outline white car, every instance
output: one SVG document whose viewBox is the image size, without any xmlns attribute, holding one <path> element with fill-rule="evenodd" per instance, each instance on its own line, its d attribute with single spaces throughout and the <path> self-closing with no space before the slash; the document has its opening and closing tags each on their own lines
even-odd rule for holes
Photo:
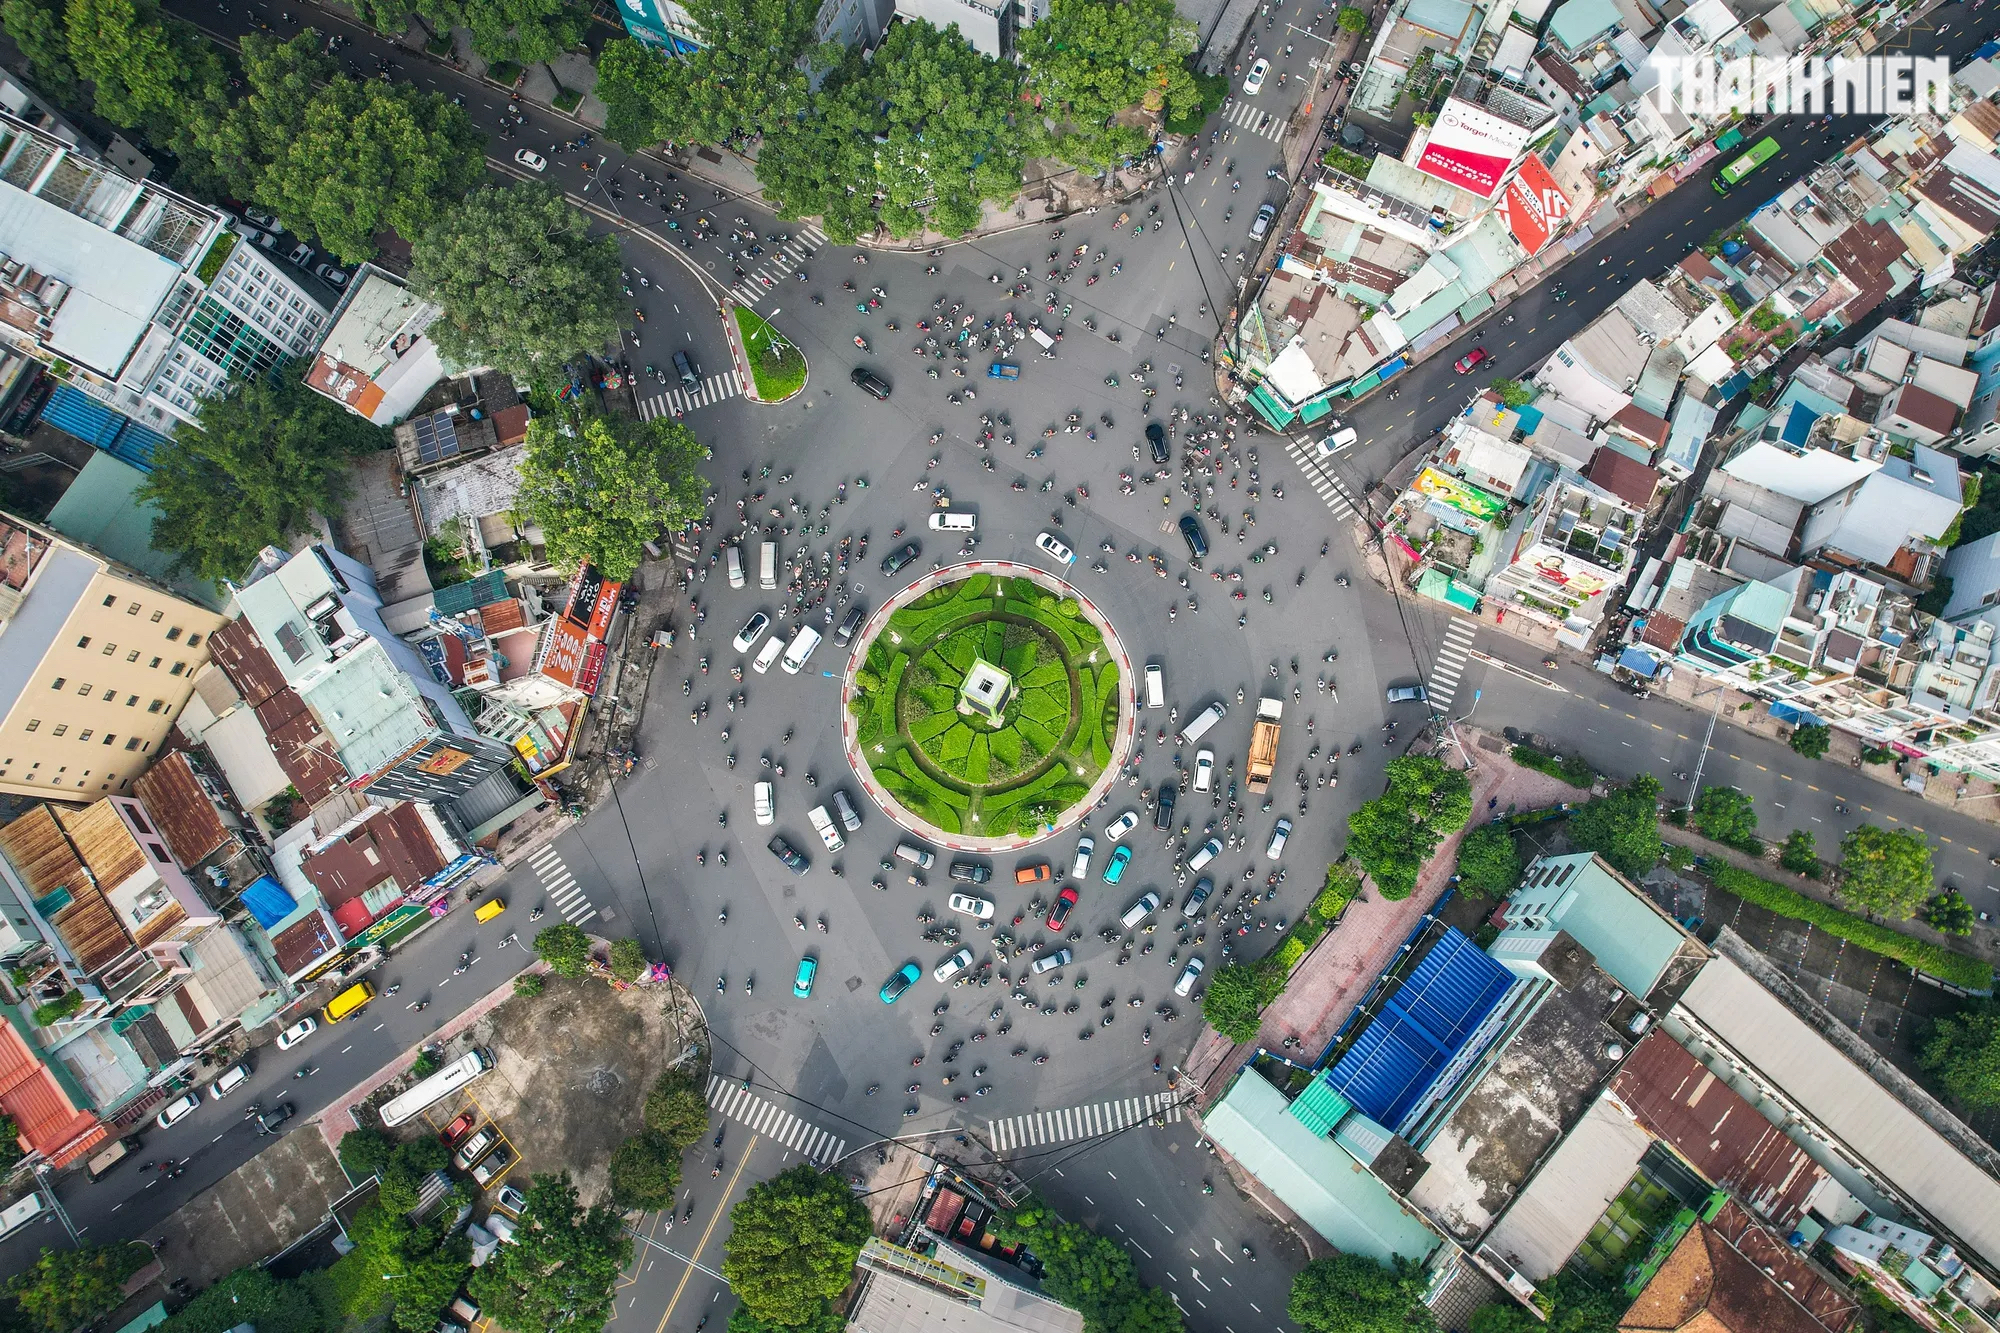
<svg viewBox="0 0 2000 1333">
<path fill-rule="evenodd" d="M 1094 851 L 1094 841 L 1089 835 L 1080 839 L 1077 845 L 1071 873 L 1071 877 L 1080 881 L 1087 878 L 1091 858 Z"/>
<path fill-rule="evenodd" d="M 1035 540 L 1036 547 L 1058 563 L 1066 566 L 1074 562 L 1075 556 L 1071 548 L 1051 533 L 1045 531 L 1038 534 Z"/>
<path fill-rule="evenodd" d="M 753 785 L 753 806 L 756 823 L 761 826 L 768 826 L 774 823 L 775 815 L 774 785 L 768 781 L 759 781 Z"/>
<path fill-rule="evenodd" d="M 1122 814 L 1104 830 L 1108 841 L 1115 843 L 1139 824 L 1139 816 L 1136 811 L 1128 810 Z"/>
<path fill-rule="evenodd" d="M 200 1104 L 201 1098 L 197 1093 L 191 1092 L 165 1106 L 156 1117 L 156 1125 L 162 1129 L 168 1128 L 195 1110 Z"/>
<path fill-rule="evenodd" d="M 283 1031 L 276 1039 L 276 1045 L 279 1050 L 289 1050 L 317 1030 L 318 1020 L 307 1015 Z"/>
<path fill-rule="evenodd" d="M 974 957 L 970 948 L 961 947 L 939 963 L 933 971 L 934 979 L 942 984 L 971 966 Z"/>
<path fill-rule="evenodd" d="M 349 279 L 349 274 L 344 270 L 329 262 L 322 262 L 314 267 L 313 272 L 323 280 L 338 288 L 345 286 Z"/>
<path fill-rule="evenodd" d="M 1195 762 L 1192 789 L 1197 792 L 1208 792 L 1211 787 L 1214 762 L 1214 755 L 1212 750 L 1204 748 L 1198 751 Z"/>
<path fill-rule="evenodd" d="M 1265 853 L 1268 859 L 1277 860 L 1281 855 L 1293 826 L 1289 818 L 1282 817 L 1277 820 Z"/>
<path fill-rule="evenodd" d="M 1190 874 L 1197 873 L 1221 854 L 1222 846 L 1218 839 L 1210 838 L 1202 844 L 1188 861 L 1186 868 Z"/>
<path fill-rule="evenodd" d="M 521 148 L 514 154 L 514 161 L 518 164 L 537 173 L 543 172 L 547 165 L 547 160 L 539 154 L 527 148 Z M 1266 63 L 1259 61 L 1260 66 Z"/>
<path fill-rule="evenodd" d="M 949 895 L 948 904 L 951 910 L 968 915 L 980 920 L 990 920 L 993 916 L 996 909 L 990 900 L 974 895 L 956 892 Z"/>
<path fill-rule="evenodd" d="M 1242 93 L 1248 97 L 1259 93 L 1269 72 L 1270 64 L 1267 59 L 1260 58 L 1254 62 L 1242 85 Z"/>
<path fill-rule="evenodd" d="M 732 642 L 737 652 L 747 652 L 767 630 L 771 623 L 770 618 L 761 611 L 752 616 L 745 624 Z"/>
<path fill-rule="evenodd" d="M 1198 956 L 1190 959 L 1174 986 L 1175 994 L 1182 997 L 1188 996 L 1205 966 L 1204 960 Z"/>
</svg>

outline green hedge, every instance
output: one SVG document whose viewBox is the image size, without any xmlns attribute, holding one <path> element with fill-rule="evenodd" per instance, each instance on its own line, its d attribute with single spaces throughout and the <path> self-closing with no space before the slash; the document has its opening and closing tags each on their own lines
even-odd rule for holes
<svg viewBox="0 0 2000 1333">
<path fill-rule="evenodd" d="M 1966 989 L 1985 992 L 1993 988 L 1993 967 L 1985 961 L 1906 936 L 1731 865 L 1709 862 L 1702 867 L 1710 880 L 1719 888 L 1784 917 L 1805 921 L 1832 935 Z"/>
<path fill-rule="evenodd" d="M 1575 787 L 1587 789 L 1591 786 L 1595 775 L 1589 765 L 1579 755 L 1561 756 L 1548 755 L 1530 745 L 1516 744 L 1511 751 L 1511 757 L 1515 763 L 1557 778 Z"/>
</svg>

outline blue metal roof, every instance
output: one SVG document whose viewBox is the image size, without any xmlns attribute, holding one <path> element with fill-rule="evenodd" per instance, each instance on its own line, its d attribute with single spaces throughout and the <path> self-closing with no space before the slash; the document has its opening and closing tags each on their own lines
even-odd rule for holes
<svg viewBox="0 0 2000 1333">
<path fill-rule="evenodd" d="M 241 902 L 266 931 L 297 909 L 295 900 L 273 877 L 263 876 L 244 889 Z"/>
<path fill-rule="evenodd" d="M 1387 1125 L 1398 1125 L 1509 989 L 1513 977 L 1454 927 L 1442 932 L 1327 1074 L 1326 1081 L 1367 1117 Z"/>
<path fill-rule="evenodd" d="M 152 451 L 168 438 L 120 414 L 108 406 L 68 385 L 56 385 L 41 413 L 41 420 L 142 470 L 150 471 Z"/>
</svg>

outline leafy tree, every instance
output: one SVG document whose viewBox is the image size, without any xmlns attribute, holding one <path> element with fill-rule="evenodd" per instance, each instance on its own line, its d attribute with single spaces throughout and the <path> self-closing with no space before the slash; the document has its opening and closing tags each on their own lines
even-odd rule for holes
<svg viewBox="0 0 2000 1333">
<path fill-rule="evenodd" d="M 18 1124 L 11 1115 L 0 1114 L 0 1173 L 8 1170 L 25 1155 L 20 1143 L 20 1136 Z"/>
<path fill-rule="evenodd" d="M 1633 879 L 1641 878 L 1659 862 L 1662 852 L 1657 806 L 1661 786 L 1650 774 L 1641 774 L 1623 787 L 1585 805 L 1571 814 L 1568 821 L 1569 840 L 1580 849 L 1595 852 L 1620 872 Z"/>
<path fill-rule="evenodd" d="M 1422 1301 L 1426 1283 L 1422 1267 L 1398 1255 L 1389 1267 L 1366 1255 L 1344 1253 L 1311 1261 L 1294 1278 L 1287 1309 L 1289 1317 L 1310 1333 L 1406 1333 L 1435 1327 Z"/>
<path fill-rule="evenodd" d="M 847 1321 L 834 1307 L 831 1301 L 823 1301 L 814 1313 L 799 1324 L 781 1324 L 760 1318 L 739 1302 L 732 1311 L 726 1327 L 728 1333 L 842 1333 Z"/>
<path fill-rule="evenodd" d="M 580 8 L 561 0 L 418 0 L 418 12 L 437 29 L 468 28 L 475 51 L 488 62 L 507 61 L 523 64 L 547 62 L 581 44 L 591 16 L 587 6 Z"/>
<path fill-rule="evenodd" d="M 1348 853 L 1359 861 L 1387 899 L 1403 899 L 1413 891 L 1419 871 L 1443 838 L 1462 827 L 1471 814 L 1470 784 L 1465 774 L 1430 756 L 1405 756 L 1392 760 L 1387 767 L 1388 787 L 1382 796 L 1362 806 L 1349 817 Z"/>
<path fill-rule="evenodd" d="M 174 567 L 214 581 L 241 578 L 265 545 L 287 546 L 293 537 L 311 527 L 316 512 L 334 512 L 346 494 L 350 458 L 385 445 L 389 434 L 305 387 L 297 363 L 281 363 L 270 374 L 231 382 L 199 404 L 199 426 L 179 425 L 172 439 L 157 446 L 139 497 L 159 507 L 151 529 L 155 548 L 175 553 Z"/>
<path fill-rule="evenodd" d="M 662 1073 L 647 1096 L 643 1113 L 645 1124 L 672 1145 L 676 1154 L 699 1140 L 708 1131 L 709 1109 L 694 1074 L 683 1066 Z"/>
<path fill-rule="evenodd" d="M 546 986 L 545 980 L 539 973 L 525 973 L 516 976 L 514 987 L 515 995 L 527 998 L 534 998 L 543 994 Z"/>
<path fill-rule="evenodd" d="M 1197 25 L 1179 16 L 1170 0 L 1055 0 L 1048 13 L 1017 38 L 1017 59 L 1028 68 L 1025 93 L 1040 108 L 1041 118 L 1030 129 L 1033 150 L 1050 151 L 1079 168 L 1101 171 L 1147 151 L 1153 131 L 1149 123 L 1121 123 L 1118 114 L 1136 107 L 1178 118 L 1201 103 L 1201 93 L 1185 62 L 1197 43 Z"/>
<path fill-rule="evenodd" d="M 541 930 L 534 938 L 533 945 L 535 953 L 556 975 L 568 978 L 582 977 L 588 971 L 589 939 L 579 927 L 567 921 Z"/>
<path fill-rule="evenodd" d="M 667 138 L 669 109 L 676 109 L 679 86 L 674 68 L 678 62 L 644 43 L 622 37 L 608 41 L 596 60 L 597 82 L 593 92 L 606 107 L 605 137 L 631 152 L 639 152 Z"/>
<path fill-rule="evenodd" d="M 1315 897 L 1309 910 L 1311 915 L 1321 921 L 1330 923 L 1338 919 L 1345 907 L 1359 896 L 1361 889 L 1361 876 L 1358 867 L 1344 858 L 1328 865 L 1322 888 Z"/>
<path fill-rule="evenodd" d="M 83 1244 L 74 1249 L 57 1251 L 44 1248 L 34 1266 L 8 1280 L 8 1288 L 26 1316 L 51 1333 L 64 1333 L 107 1314 L 122 1302 L 121 1284 L 151 1260 L 151 1250 L 137 1242 L 121 1241 L 106 1245 Z"/>
<path fill-rule="evenodd" d="M 202 144 L 204 133 L 223 115 L 227 102 L 227 75 L 217 51 L 192 25 L 166 17 L 154 0 L 70 0 L 64 11 L 68 59 L 76 77 L 92 84 L 93 109 L 106 120 L 136 131 L 150 141 L 168 149 L 180 162 L 182 173 L 204 188 L 220 190 L 235 173 L 221 173 Z"/>
<path fill-rule="evenodd" d="M 1505 1300 L 1477 1309 L 1467 1320 L 1466 1333 L 1613 1333 L 1626 1306 L 1617 1288 L 1602 1292 L 1566 1269 L 1538 1288 L 1536 1300 L 1546 1303 L 1547 1321 L 1535 1317 L 1514 1301 Z"/>
<path fill-rule="evenodd" d="M 761 134 L 808 114 L 809 63 L 830 64 L 840 59 L 840 48 L 815 49 L 814 30 L 818 6 L 805 0 L 692 0 L 684 6 L 706 43 L 691 55 L 668 57 L 632 41 L 610 42 L 600 60 L 597 92 L 611 112 L 606 134 L 632 150 L 663 139 L 712 144 Z"/>
<path fill-rule="evenodd" d="M 1920 1066 L 1935 1079 L 1949 1097 L 1967 1108 L 1979 1110 L 2000 1106 L 2000 1006 L 1990 1001 L 1935 1020 L 1918 1054 Z"/>
<path fill-rule="evenodd" d="M 614 977 L 627 982 L 635 981 L 649 966 L 642 947 L 636 939 L 624 938 L 612 942 L 609 951 L 609 968 Z"/>
<path fill-rule="evenodd" d="M 1780 851 L 1780 865 L 1786 870 L 1816 878 L 1820 875 L 1820 864 L 1816 849 L 1816 840 L 1811 831 L 1796 829 L 1787 834 Z"/>
<path fill-rule="evenodd" d="M 1887 830 L 1866 823 L 1848 832 L 1842 839 L 1838 894 L 1859 909 L 1898 919 L 1908 919 L 1931 894 L 1933 883 L 1931 848 L 1922 836 L 1907 830 Z"/>
<path fill-rule="evenodd" d="M 1970 905 L 1957 890 L 1949 888 L 1926 901 L 1923 911 L 1924 920 L 1935 929 L 1947 935 L 1968 936 L 1973 932 L 1974 912 Z"/>
<path fill-rule="evenodd" d="M 263 1267 L 254 1265 L 227 1274 L 182 1306 L 162 1327 L 163 1333 L 224 1333 L 248 1323 L 262 1333 L 324 1333 L 327 1320 L 310 1290 L 302 1283 L 280 1280 Z"/>
<path fill-rule="evenodd" d="M 1796 727 L 1788 740 L 1795 752 L 1809 759 L 1817 759 L 1824 756 L 1830 745 L 1830 730 L 1826 725 L 1809 723 Z"/>
<path fill-rule="evenodd" d="M 1519 885 L 1524 866 L 1512 837 L 1505 829 L 1492 825 L 1484 825 L 1467 833 L 1459 847 L 1457 871 L 1461 889 L 1472 895 L 1484 897 L 1504 897 Z"/>
<path fill-rule="evenodd" d="M 622 1209 L 649 1212 L 671 1207 L 681 1177 L 681 1164 L 679 1150 L 662 1135 L 650 1130 L 643 1130 L 627 1138 L 614 1152 L 608 1165 L 612 1203 Z"/>
<path fill-rule="evenodd" d="M 997 1220 L 997 1229 L 1008 1244 L 1027 1245 L 1046 1265 L 1043 1280 L 1050 1295 L 1081 1312 L 1086 1333 L 1172 1333 L 1182 1326 L 1169 1298 L 1163 1310 L 1157 1294 L 1149 1292 L 1139 1281 L 1134 1263 L 1124 1248 L 1080 1225 L 1063 1220 L 1039 1200 L 1030 1200 L 1025 1206 Z"/>
<path fill-rule="evenodd" d="M 357 18 L 377 31 L 393 37 L 406 34 L 411 24 L 412 0 L 347 0 Z"/>
<path fill-rule="evenodd" d="M 840 1174 L 824 1174 L 802 1163 L 754 1186 L 731 1212 L 732 1231 L 725 1244 L 722 1272 L 742 1303 L 760 1318 L 791 1325 L 812 1318 L 817 1308 L 845 1290 L 861 1247 L 872 1232 L 869 1215 Z"/>
<path fill-rule="evenodd" d="M 531 421 L 515 509 L 543 530 L 549 560 L 565 568 L 589 561 L 606 579 L 627 580 L 639 564 L 645 542 L 700 516 L 705 483 L 697 468 L 707 451 L 683 424 L 664 417 L 641 423 L 627 418 L 543 416 Z"/>
<path fill-rule="evenodd" d="M 472 1273 L 470 1293 L 497 1324 L 509 1329 L 601 1329 L 611 1316 L 614 1284 L 620 1271 L 631 1257 L 632 1243 L 623 1231 L 617 1211 L 603 1204 L 583 1209 L 567 1173 L 535 1175 L 527 1190 L 514 1244 L 503 1245 L 487 1263 Z"/>
<path fill-rule="evenodd" d="M 1204 1019 L 1223 1036 L 1238 1043 L 1254 1040 L 1261 1028 L 1261 1011 L 1282 989 L 1283 977 L 1274 979 L 1256 963 L 1231 963 L 1213 972 L 1202 1001 Z"/>
<path fill-rule="evenodd" d="M 411 288 L 444 310 L 427 334 L 447 359 L 463 364 L 489 364 L 527 378 L 553 379 L 564 361 L 619 338 L 621 259 L 615 239 L 590 234 L 588 218 L 547 184 L 526 183 L 483 188 L 440 210 L 412 247 Z"/>
<path fill-rule="evenodd" d="M 1368 14 L 1359 8 L 1344 5 L 1336 12 L 1335 21 L 1339 28 L 1346 31 L 1359 33 L 1367 30 L 1369 26 Z"/>
<path fill-rule="evenodd" d="M 1758 845 L 1756 839 L 1757 818 L 1751 798 L 1733 787 L 1704 786 L 1693 803 L 1691 820 L 1697 830 L 1714 840 L 1736 848 L 1750 848 Z"/>
<path fill-rule="evenodd" d="M 394 1154 L 396 1145 L 385 1133 L 372 1127 L 364 1126 L 349 1131 L 342 1136 L 337 1151 L 339 1161 L 351 1178 L 360 1181 L 383 1172 Z"/>
<path fill-rule="evenodd" d="M 1493 381 L 1490 387 L 1506 407 L 1520 407 L 1531 401 L 1533 394 L 1528 388 L 1517 380 L 1502 378 Z"/>
<path fill-rule="evenodd" d="M 61 0 L 6 0 L 0 7 L 0 23 L 27 61 L 29 75 L 41 92 L 58 103 L 75 104 L 80 96 L 76 72 L 69 55 L 68 37 Z"/>
</svg>

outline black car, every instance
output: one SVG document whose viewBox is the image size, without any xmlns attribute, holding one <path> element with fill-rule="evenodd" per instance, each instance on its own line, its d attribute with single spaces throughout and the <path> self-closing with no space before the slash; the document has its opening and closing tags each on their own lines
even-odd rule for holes
<svg viewBox="0 0 2000 1333">
<path fill-rule="evenodd" d="M 992 871 L 991 866 L 983 862 L 966 859 L 956 859 L 949 864 L 948 875 L 952 880 L 977 884 L 987 883 L 991 879 Z"/>
<path fill-rule="evenodd" d="M 1158 793 L 1157 804 L 1154 816 L 1154 826 L 1156 830 L 1165 831 L 1170 827 L 1178 792 L 1176 785 L 1169 783 L 1161 786 Z"/>
<path fill-rule="evenodd" d="M 1198 565 L 1209 552 L 1209 545 L 1204 531 L 1194 514 L 1183 515 L 1179 521 L 1179 529 L 1188 547 L 1191 561 Z"/>
<path fill-rule="evenodd" d="M 857 603 L 850 610 L 837 629 L 835 637 L 840 646 L 846 647 L 865 619 L 863 608 Z"/>
<path fill-rule="evenodd" d="M 881 567 L 884 574 L 893 574 L 916 558 L 920 553 L 920 545 L 913 541 L 904 544 L 883 559 Z"/>
<path fill-rule="evenodd" d="M 780 835 L 774 835 L 767 845 L 770 851 L 794 873 L 801 876 L 807 874 L 810 862 Z"/>
<path fill-rule="evenodd" d="M 295 1115 L 295 1104 L 286 1102 L 261 1113 L 257 1116 L 258 1132 L 260 1136 L 269 1136 L 277 1133 L 280 1126 Z"/>
<path fill-rule="evenodd" d="M 1195 919 L 1200 913 L 1201 907 L 1213 891 L 1213 880 L 1206 875 L 1198 880 L 1181 905 L 1181 915 L 1187 919 Z"/>
<path fill-rule="evenodd" d="M 1156 422 L 1150 422 L 1145 428 L 1145 433 L 1150 445 L 1152 458 L 1155 464 L 1164 465 L 1169 461 L 1169 451 L 1163 426 Z"/>
<path fill-rule="evenodd" d="M 852 383 L 878 400 L 887 400 L 890 396 L 890 387 L 887 382 L 873 372 L 864 368 L 858 367 L 852 371 L 850 376 Z"/>
</svg>

